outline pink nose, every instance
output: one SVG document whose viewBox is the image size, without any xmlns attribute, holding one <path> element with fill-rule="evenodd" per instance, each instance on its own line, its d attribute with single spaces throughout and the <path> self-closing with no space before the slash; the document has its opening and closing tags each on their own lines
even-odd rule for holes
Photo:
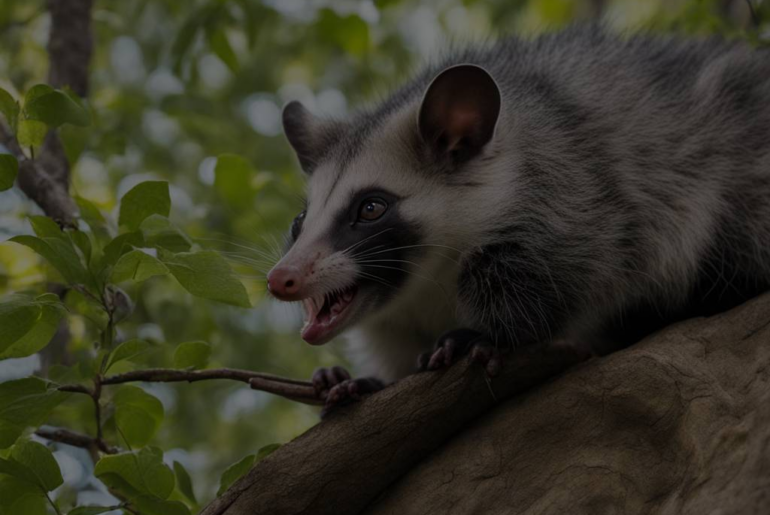
<svg viewBox="0 0 770 515">
<path fill-rule="evenodd" d="M 270 271 L 267 277 L 268 285 L 268 290 L 277 298 L 283 300 L 297 300 L 296 296 L 302 285 L 301 274 L 298 268 L 293 266 L 279 266 Z"/>
</svg>

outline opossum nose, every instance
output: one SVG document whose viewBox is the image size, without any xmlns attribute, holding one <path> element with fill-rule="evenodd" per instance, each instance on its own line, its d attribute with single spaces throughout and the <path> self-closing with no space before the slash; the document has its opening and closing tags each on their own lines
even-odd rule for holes
<svg viewBox="0 0 770 515">
<path fill-rule="evenodd" d="M 270 271 L 267 277 L 268 285 L 268 290 L 276 297 L 282 300 L 297 300 L 295 297 L 302 287 L 302 279 L 300 270 L 296 267 L 292 266 L 279 266 Z"/>
</svg>

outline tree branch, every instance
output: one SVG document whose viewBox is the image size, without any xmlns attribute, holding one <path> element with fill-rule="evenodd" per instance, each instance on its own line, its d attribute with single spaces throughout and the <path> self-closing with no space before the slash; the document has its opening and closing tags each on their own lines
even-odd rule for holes
<svg viewBox="0 0 770 515">
<path fill-rule="evenodd" d="M 49 76 L 49 81 L 51 85 L 57 88 L 68 86 L 81 97 L 86 97 L 88 93 L 88 70 L 93 48 L 91 29 L 91 18 L 92 0 L 48 0 L 47 4 L 51 17 L 51 27 L 48 45 L 48 52 L 50 57 Z"/>
<path fill-rule="evenodd" d="M 490 380 L 484 371 L 467 358 L 445 371 L 412 375 L 358 403 L 335 410 L 322 422 L 267 457 L 201 512 L 201 515 L 243 515 L 255 513 L 286 514 L 342 515 L 359 513 L 390 484 L 458 432 L 504 400 L 544 382 L 585 358 L 572 349 L 559 347 L 524 350 L 508 356 L 498 377 Z"/>
<path fill-rule="evenodd" d="M 133 382 L 193 382 L 216 379 L 225 379 L 238 381 L 249 384 L 252 389 L 263 391 L 281 396 L 295 401 L 313 405 L 322 405 L 324 400 L 317 397 L 312 383 L 268 374 L 237 369 L 221 368 L 220 369 L 192 370 L 168 369 L 152 369 L 138 370 L 105 377 L 101 379 L 100 385 L 112 385 Z M 65 391 L 72 391 L 92 395 L 91 390 L 80 385 L 61 385 L 58 390 Z"/>
<path fill-rule="evenodd" d="M 19 163 L 19 170 L 17 181 L 19 188 L 49 216 L 64 226 L 74 226 L 74 218 L 77 208 L 68 191 L 69 163 L 61 150 L 62 161 L 55 157 L 58 151 L 51 150 L 62 147 L 53 131 L 47 135 L 39 156 L 36 160 L 28 159 L 9 130 L 0 122 L 0 143 L 8 149 L 16 158 Z M 62 180 L 57 180 L 53 177 L 66 178 Z"/>
<path fill-rule="evenodd" d="M 88 92 L 88 69 L 93 47 L 91 31 L 91 18 L 92 0 L 48 0 L 48 9 L 51 15 L 51 26 L 48 45 L 50 59 L 49 74 L 49 83 L 58 88 L 67 86 L 83 98 Z M 18 187 L 49 216 L 64 226 L 73 226 L 77 208 L 68 192 L 70 171 L 69 163 L 58 137 L 54 131 L 49 132 L 36 159 L 27 159 L 8 129 L 0 125 L 0 142 L 9 149 L 19 162 Z"/>
<path fill-rule="evenodd" d="M 44 429 L 39 429 L 34 433 L 40 437 L 48 440 L 91 450 L 96 449 L 108 454 L 115 454 L 119 452 L 119 449 L 108 445 L 102 439 L 94 438 L 84 434 L 78 433 L 65 429 L 48 430 Z"/>
</svg>

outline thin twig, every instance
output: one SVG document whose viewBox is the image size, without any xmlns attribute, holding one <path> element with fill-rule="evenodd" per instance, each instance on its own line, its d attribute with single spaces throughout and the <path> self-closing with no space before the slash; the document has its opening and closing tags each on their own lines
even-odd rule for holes
<svg viewBox="0 0 770 515">
<path fill-rule="evenodd" d="M 97 441 L 103 441 L 103 435 L 101 419 L 101 408 L 100 401 L 102 389 L 101 377 L 98 373 L 94 380 L 94 388 L 91 396 L 94 404 L 94 414 L 97 432 Z"/>
<path fill-rule="evenodd" d="M 107 454 L 115 454 L 119 452 L 119 449 L 108 445 L 102 439 L 94 438 L 84 434 L 78 433 L 65 429 L 45 430 L 47 429 L 39 429 L 34 433 L 40 437 L 52 441 L 86 449 L 97 449 Z"/>
<path fill-rule="evenodd" d="M 109 376 L 101 378 L 100 385 L 113 385 L 134 382 L 195 382 L 204 380 L 221 379 L 234 380 L 248 384 L 253 389 L 275 394 L 303 403 L 317 405 L 323 404 L 323 399 L 318 397 L 311 382 L 281 377 L 275 375 L 244 370 L 227 368 L 199 370 L 161 369 L 152 369 L 138 370 Z M 61 385 L 58 390 L 72 392 L 87 393 L 93 396 L 94 392 L 80 385 Z"/>
<path fill-rule="evenodd" d="M 81 393 L 86 394 L 90 396 L 93 395 L 93 391 L 86 387 L 82 385 L 76 384 L 67 384 L 59 386 L 57 389 L 60 391 L 65 392 Z"/>
</svg>

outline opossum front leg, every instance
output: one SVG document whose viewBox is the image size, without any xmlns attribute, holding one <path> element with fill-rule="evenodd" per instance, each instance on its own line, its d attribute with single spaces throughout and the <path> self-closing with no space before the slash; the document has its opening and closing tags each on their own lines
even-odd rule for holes
<svg viewBox="0 0 770 515">
<path fill-rule="evenodd" d="M 384 383 L 378 379 L 372 377 L 352 379 L 349 373 L 342 367 L 337 366 L 328 368 L 320 368 L 314 371 L 311 379 L 317 398 L 326 400 L 321 413 L 321 418 L 325 418 L 333 409 L 360 399 L 364 395 L 373 393 L 384 388 Z"/>
<path fill-rule="evenodd" d="M 458 305 L 461 318 L 472 329 L 460 329 L 448 332 L 440 338 L 435 349 L 428 357 L 420 357 L 422 369 L 435 369 L 448 366 L 460 356 L 469 353 L 493 376 L 500 369 L 502 352 L 518 347 L 552 340 L 553 334 L 561 328 L 573 302 L 566 288 L 560 286 L 566 284 L 557 267 L 541 255 L 517 243 L 502 243 L 482 247 L 465 257 L 458 284 Z"/>
<path fill-rule="evenodd" d="M 422 371 L 439 369 L 448 367 L 464 356 L 470 354 L 473 361 L 483 366 L 489 376 L 493 377 L 498 374 L 502 363 L 502 354 L 489 338 L 477 331 L 466 328 L 462 328 L 449 331 L 440 336 L 433 351 L 421 354 L 418 358 L 418 370 Z"/>
</svg>

